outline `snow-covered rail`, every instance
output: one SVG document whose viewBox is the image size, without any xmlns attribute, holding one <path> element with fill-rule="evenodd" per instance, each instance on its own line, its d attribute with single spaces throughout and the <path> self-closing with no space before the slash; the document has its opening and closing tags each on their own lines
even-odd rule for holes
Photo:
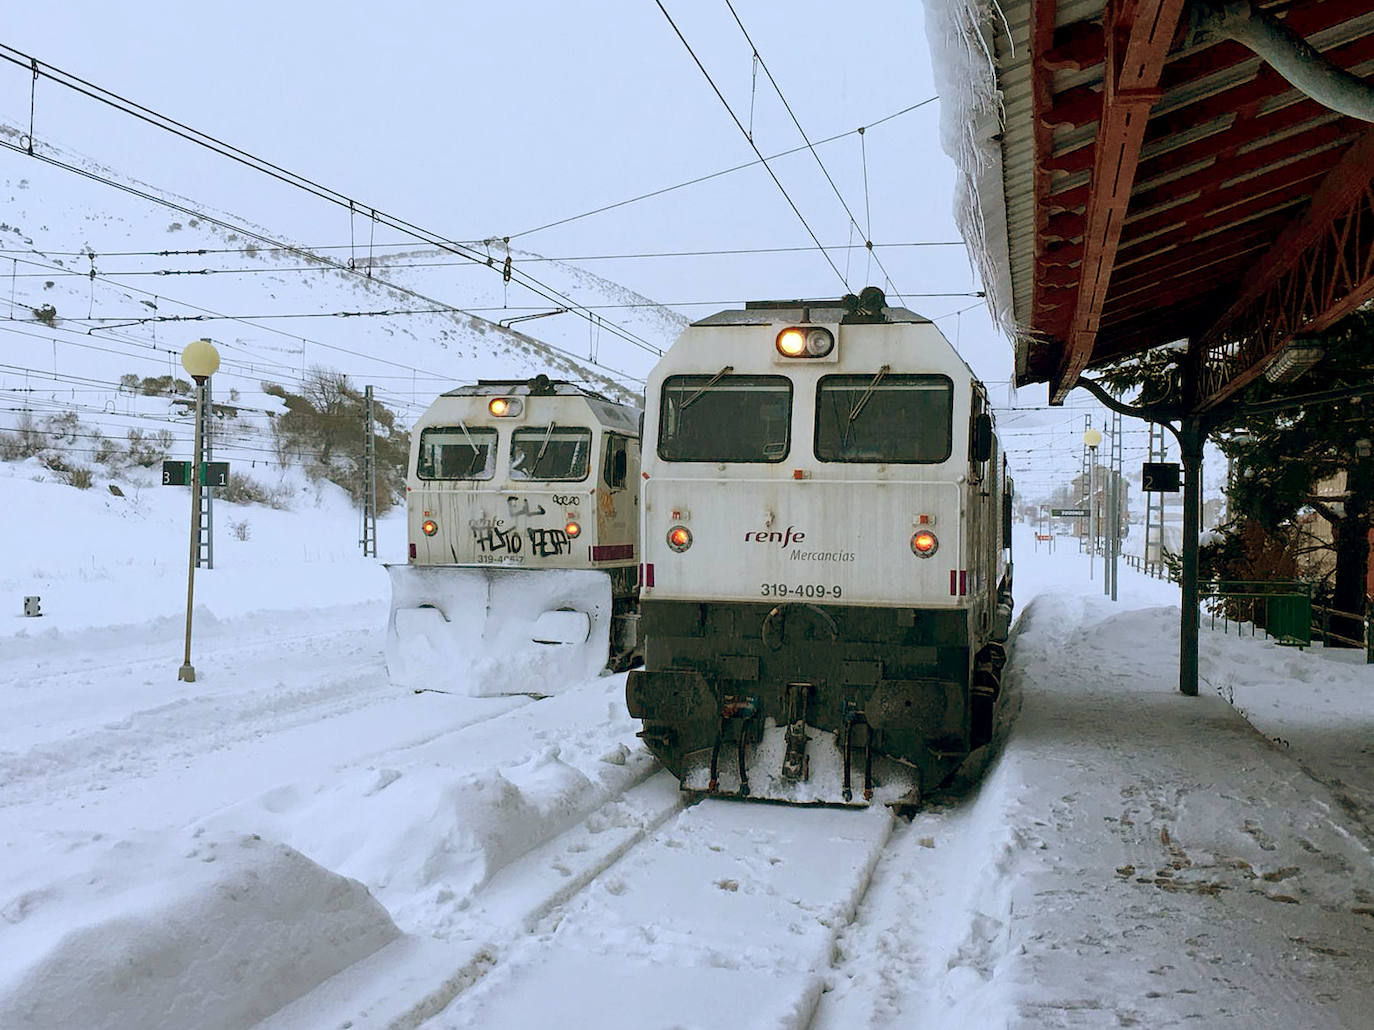
<svg viewBox="0 0 1374 1030">
<path fill-rule="evenodd" d="M 887 809 L 819 810 L 710 800 L 688 809 L 621 861 L 564 909 L 556 921 L 530 939 L 428 1024 L 437 1027 L 515 1028 L 546 1025 L 614 1027 L 687 1026 L 806 1027 L 827 981 L 836 934 L 851 919 L 894 822 Z"/>
</svg>

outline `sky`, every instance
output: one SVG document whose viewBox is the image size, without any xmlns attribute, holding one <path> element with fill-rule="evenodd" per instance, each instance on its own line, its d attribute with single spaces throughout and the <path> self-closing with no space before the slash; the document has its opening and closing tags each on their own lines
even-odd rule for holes
<svg viewBox="0 0 1374 1030">
<path fill-rule="evenodd" d="M 935 96 L 919 3 L 860 3 L 839 14 L 832 4 L 737 2 L 733 8 L 810 140 L 850 134 L 818 149 L 835 190 L 806 150 L 774 166 L 799 215 L 761 166 L 538 233 L 527 230 L 756 159 L 755 152 L 656 3 L 551 4 L 252 3 L 227 6 L 171 3 L 8 5 L 0 20 L 0 42 L 390 213 L 462 241 L 511 236 L 513 244 L 553 257 L 813 246 L 811 232 L 826 246 L 954 242 L 951 163 L 938 147 L 936 102 L 857 134 L 853 131 Z M 129 118 L 40 80 L 34 128 L 105 164 L 312 244 L 349 242 L 349 214 L 139 126 Z M 832 296 L 883 278 L 862 250 L 831 255 L 840 273 L 811 253 L 596 261 L 588 268 L 694 316 L 743 299 Z M 1011 350 L 975 297 L 917 294 L 966 294 L 979 288 L 962 247 L 884 247 L 874 252 L 912 308 L 939 321 L 979 374 L 991 384 L 1010 377 Z M 804 141 L 724 1 L 704 4 L 677 1 L 665 9 L 765 156 L 792 149 Z M 31 96 L 27 68 L 0 67 L 0 111 L 23 124 Z M 472 270 L 454 275 L 451 300 L 459 303 Z M 366 239 L 365 218 L 352 231 Z"/>
<path fill-rule="evenodd" d="M 989 388 L 1021 490 L 1043 500 L 1081 466 L 1083 415 L 1104 428 L 1104 410 L 1081 391 L 1062 408 L 1046 409 L 1043 385 L 1011 391 L 1012 343 L 993 326 L 952 219 L 953 164 L 939 147 L 938 111 L 921 4 L 869 1 L 837 11 L 823 2 L 733 4 L 764 64 L 760 67 L 727 2 L 663 2 L 691 52 L 655 2 L 587 4 L 251 3 L 207 6 L 145 1 L 135 4 L 8 5 L 0 17 L 0 43 L 338 191 L 359 204 L 356 215 L 180 140 L 43 78 L 34 89 L 27 67 L 0 62 L 0 118 L 25 128 L 34 101 L 34 134 L 127 176 L 306 245 L 386 249 L 405 237 L 370 225 L 364 209 L 375 208 L 461 242 L 509 237 L 512 248 L 572 262 L 694 319 L 749 299 L 835 296 L 890 276 L 909 307 L 934 319 Z M 492 269 L 458 262 L 424 284 L 425 295 L 469 309 L 497 300 L 531 314 L 550 305 L 517 289 L 494 293 Z M 760 164 L 586 217 L 580 215 L 757 160 L 753 147 L 713 89 L 713 82 L 765 156 L 805 146 L 792 115 L 817 145 L 825 172 L 807 149 L 770 162 L 787 195 Z M 565 347 L 588 337 L 572 315 L 518 328 Z M 1133 473 L 1148 456 L 1146 427 L 1128 419 L 1124 466 Z M 785 253 L 652 257 L 645 254 L 802 247 Z M 22 154 L 2 152 L 0 166 L 13 177 L 32 173 Z M 641 350 L 620 365 L 642 379 L 653 359 Z M 44 245 L 61 247 L 63 235 L 44 236 L 30 211 L 24 227 Z M 836 271 L 814 247 L 812 233 L 832 250 Z M 163 234 L 150 233 L 148 249 L 177 245 Z M 299 310 L 300 297 L 274 298 L 282 310 Z M 186 278 L 162 281 L 187 295 L 194 287 Z M 226 310 L 263 312 L 256 299 Z M 876 263 L 861 246 L 867 235 L 877 244 Z M 598 309 L 628 326 L 631 314 Z M 111 234 L 90 234 L 97 250 Z"/>
</svg>

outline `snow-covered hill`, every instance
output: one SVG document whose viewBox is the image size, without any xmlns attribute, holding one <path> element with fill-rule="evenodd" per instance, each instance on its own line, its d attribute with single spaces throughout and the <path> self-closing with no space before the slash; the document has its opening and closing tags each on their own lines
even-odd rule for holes
<svg viewBox="0 0 1374 1030">
<path fill-rule="evenodd" d="M 478 246 L 491 262 L 471 260 L 376 227 L 363 212 L 341 212 L 336 239 L 302 241 L 105 167 L 53 140 L 43 139 L 36 151 L 67 167 L 7 151 L 0 165 L 0 271 L 8 280 L 6 319 L 0 339 L 0 427 L 11 426 L 26 408 L 37 416 L 75 410 L 84 424 L 121 439 L 130 427 L 152 431 L 178 424 L 177 440 L 190 437 L 185 413 L 131 398 L 117 387 L 122 376 L 185 378 L 178 355 L 193 338 L 212 338 L 223 360 L 212 382 L 216 400 L 232 395 L 242 410 L 239 422 L 218 444 L 222 457 L 261 460 L 267 415 L 279 406 L 259 388 L 267 380 L 297 391 L 306 372 L 317 366 L 345 372 L 355 386 L 375 385 L 377 398 L 409 422 L 440 391 L 481 378 L 525 378 L 541 373 L 582 382 L 619 399 L 634 400 L 646 370 L 686 323 L 681 316 L 586 270 L 493 243 Z M 22 138 L 17 120 L 0 121 L 0 134 L 12 142 Z M 526 275 L 536 278 L 544 297 L 520 285 Z M 519 273 L 508 283 L 502 275 L 508 255 Z M 570 301 L 575 310 L 548 315 Z M 184 182 L 185 169 L 167 169 Z"/>
</svg>

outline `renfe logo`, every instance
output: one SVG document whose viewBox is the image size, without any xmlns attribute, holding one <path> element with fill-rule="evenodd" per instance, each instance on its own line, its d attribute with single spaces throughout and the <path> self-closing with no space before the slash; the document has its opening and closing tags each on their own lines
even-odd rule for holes
<svg viewBox="0 0 1374 1030">
<path fill-rule="evenodd" d="M 777 542 L 783 550 L 792 542 L 802 542 L 805 538 L 805 532 L 795 531 L 790 525 L 785 532 L 779 531 L 755 531 L 747 532 L 744 538 L 746 542 Z"/>
</svg>

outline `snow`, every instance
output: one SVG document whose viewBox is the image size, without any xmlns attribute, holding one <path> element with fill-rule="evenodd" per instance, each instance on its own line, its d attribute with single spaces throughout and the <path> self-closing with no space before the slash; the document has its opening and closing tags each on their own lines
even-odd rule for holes
<svg viewBox="0 0 1374 1030">
<path fill-rule="evenodd" d="M 994 63 L 995 33 L 1008 31 L 996 0 L 925 0 L 926 32 L 932 54 L 932 70 L 941 99 L 940 144 L 956 168 L 953 215 L 987 292 L 986 303 L 995 325 L 1010 337 L 1016 334 L 1008 255 L 1006 214 L 1002 198 L 1002 155 L 1000 143 L 1004 111 Z"/>
<path fill-rule="evenodd" d="M 217 504 L 217 517 L 251 520 L 248 541 L 219 534 L 215 569 L 197 573 L 193 684 L 175 679 L 183 648 L 185 491 L 151 485 L 123 497 L 33 479 L 32 465 L 0 465 L 0 532 L 13 543 L 0 564 L 0 1026 L 33 1027 L 578 1026 L 1093 1026 L 1361 1026 L 1374 984 L 1374 776 L 1370 668 L 1360 652 L 1287 648 L 1203 617 L 1202 697 L 1177 694 L 1177 587 L 1123 569 L 1115 605 L 1074 550 L 1034 551 L 1029 527 L 1018 527 L 1017 614 L 996 740 L 908 822 L 881 806 L 845 811 L 711 800 L 691 807 L 644 750 L 625 711 L 623 675 L 528 684 L 547 699 L 414 692 L 388 683 L 383 660 L 387 576 L 351 545 L 357 514 L 328 489 L 293 512 Z M 383 559 L 404 540 L 399 522 L 381 529 Z M 42 619 L 21 616 L 24 594 L 43 595 Z"/>
</svg>

